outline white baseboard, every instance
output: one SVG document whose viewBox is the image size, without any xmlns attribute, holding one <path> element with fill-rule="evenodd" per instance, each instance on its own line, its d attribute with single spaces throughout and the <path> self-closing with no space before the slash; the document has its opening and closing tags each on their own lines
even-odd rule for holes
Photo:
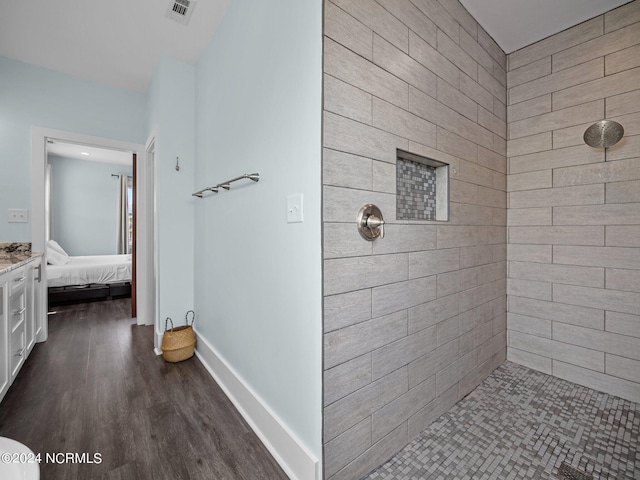
<svg viewBox="0 0 640 480">
<path fill-rule="evenodd" d="M 196 355 L 275 459 L 291 480 L 321 480 L 321 472 L 320 463 L 278 417 L 219 354 L 216 349 L 200 336 L 196 331 L 197 341 Z"/>
</svg>

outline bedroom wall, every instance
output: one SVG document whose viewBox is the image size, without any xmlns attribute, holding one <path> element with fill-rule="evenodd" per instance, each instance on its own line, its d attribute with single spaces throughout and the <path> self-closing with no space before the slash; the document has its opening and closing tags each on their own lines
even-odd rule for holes
<svg viewBox="0 0 640 480">
<path fill-rule="evenodd" d="M 322 2 L 234 0 L 196 67 L 196 155 L 195 176 L 197 189 L 246 173 L 259 172 L 259 183 L 245 181 L 233 184 L 230 190 L 196 201 L 195 236 L 195 307 L 202 314 L 197 327 L 199 333 L 271 413 L 317 459 L 321 458 L 321 266 L 320 175 Z M 287 195 L 304 194 L 304 223 L 287 223 Z"/>
<path fill-rule="evenodd" d="M 634 401 L 640 400 L 640 1 L 635 1 L 509 55 L 509 208 L 508 358 L 529 367 Z M 588 125 L 603 119 L 614 119 L 623 125 L 626 135 L 618 144 L 606 150 L 591 148 L 583 142 L 582 136 Z"/>
<path fill-rule="evenodd" d="M 31 126 L 37 126 L 132 142 L 143 143 L 146 137 L 145 124 L 145 95 L 113 87 L 6 58 L 0 56 L 0 148 L 0 241 L 31 241 L 31 223 L 8 223 L 7 208 L 31 208 L 31 181 L 30 177 L 31 155 Z"/>
<path fill-rule="evenodd" d="M 504 361 L 506 353 L 506 56 L 457 0 L 377 0 L 334 0 L 325 2 L 323 170 L 324 281 L 324 423 L 325 479 L 356 479 L 380 465 L 471 390 Z M 450 164 L 450 221 L 444 222 L 396 220 L 396 148 L 419 154 Z M 386 222 L 384 240 L 363 241 L 354 222 L 360 207 L 368 202 L 380 206 Z"/>
<path fill-rule="evenodd" d="M 116 231 L 119 190 L 119 180 L 111 174 L 121 174 L 132 176 L 132 167 L 92 161 L 81 160 L 49 155 L 48 162 L 52 167 L 52 236 L 66 251 L 70 255 L 112 255 L 117 253 Z"/>
</svg>

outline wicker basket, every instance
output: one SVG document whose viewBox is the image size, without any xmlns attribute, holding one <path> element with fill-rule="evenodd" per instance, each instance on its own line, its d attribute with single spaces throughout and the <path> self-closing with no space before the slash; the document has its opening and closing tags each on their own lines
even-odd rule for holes
<svg viewBox="0 0 640 480">
<path fill-rule="evenodd" d="M 165 324 L 165 331 L 163 337 L 161 348 L 163 353 L 163 357 L 165 361 L 173 363 L 179 362 L 191 358 L 194 354 L 194 350 L 196 342 L 195 334 L 193 330 L 193 322 L 195 318 L 195 313 L 190 324 L 174 328 L 171 318 L 167 317 Z M 171 324 L 171 329 L 167 329 L 169 321 Z M 190 310 L 187 314 L 187 324 L 189 312 L 194 313 Z"/>
</svg>

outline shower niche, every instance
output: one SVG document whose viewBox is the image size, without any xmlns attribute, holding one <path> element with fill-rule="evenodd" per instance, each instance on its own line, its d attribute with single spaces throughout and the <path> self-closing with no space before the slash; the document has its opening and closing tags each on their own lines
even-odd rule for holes
<svg viewBox="0 0 640 480">
<path fill-rule="evenodd" d="M 444 221 L 449 221 L 449 165 L 433 159 L 398 149 L 396 165 L 396 220 L 405 220 Z"/>
</svg>

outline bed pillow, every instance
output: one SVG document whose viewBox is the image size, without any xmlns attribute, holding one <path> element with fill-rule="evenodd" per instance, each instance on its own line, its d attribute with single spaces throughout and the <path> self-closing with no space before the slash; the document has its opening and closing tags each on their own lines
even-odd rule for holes
<svg viewBox="0 0 640 480">
<path fill-rule="evenodd" d="M 47 245 L 46 254 L 47 252 L 47 263 L 53 265 L 64 265 L 70 262 L 71 258 L 67 255 L 64 255 Z"/>
<path fill-rule="evenodd" d="M 47 243 L 47 247 L 48 247 L 53 250 L 56 251 L 66 257 L 70 257 L 69 256 L 63 248 L 54 240 L 48 240 Z"/>
</svg>

